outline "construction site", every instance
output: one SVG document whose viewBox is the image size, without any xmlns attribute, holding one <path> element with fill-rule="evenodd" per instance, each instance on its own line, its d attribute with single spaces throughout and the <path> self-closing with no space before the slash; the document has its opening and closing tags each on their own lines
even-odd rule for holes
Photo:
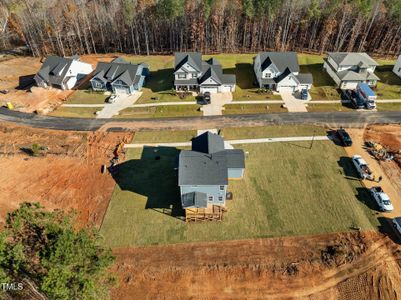
<svg viewBox="0 0 401 300">
<path fill-rule="evenodd" d="M 294 299 L 399 299 L 401 294 L 401 251 L 399 237 L 388 228 L 388 219 L 383 217 L 379 220 L 382 225 L 378 231 L 354 231 L 305 236 L 255 239 L 165 245 L 142 247 L 117 247 L 112 250 L 118 259 L 113 269 L 118 278 L 118 286 L 112 292 L 112 299 L 132 299 L 133 293 L 138 298 L 156 298 L 162 293 L 167 298 L 199 298 L 200 292 L 203 298 L 238 298 L 257 299 L 261 298 Z M 74 209 L 77 213 L 77 226 L 91 224 L 100 228 L 116 183 L 113 177 L 114 167 L 125 160 L 124 144 L 132 140 L 134 133 L 126 132 L 74 132 L 37 129 L 3 123 L 0 127 L 0 165 L 3 171 L 0 175 L 0 220 L 2 224 L 8 211 L 17 208 L 22 201 L 38 201 L 49 209 Z M 376 125 L 361 129 L 348 129 L 354 142 L 353 147 L 347 149 L 349 155 L 366 151 L 372 154 L 367 160 L 374 173 L 383 175 L 382 185 L 395 202 L 400 200 L 401 182 L 400 151 L 401 147 L 401 127 L 397 125 Z M 205 212 L 196 211 L 194 215 L 188 214 L 188 218 L 205 218 Z M 200 226 L 200 224 L 188 224 L 188 226 Z M 401 215 L 398 210 L 393 215 Z"/>
</svg>

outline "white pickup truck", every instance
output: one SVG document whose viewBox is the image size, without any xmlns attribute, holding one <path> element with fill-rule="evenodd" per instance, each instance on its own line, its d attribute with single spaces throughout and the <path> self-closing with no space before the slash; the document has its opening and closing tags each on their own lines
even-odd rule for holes
<svg viewBox="0 0 401 300">
<path fill-rule="evenodd" d="M 378 205 L 380 210 L 384 212 L 389 212 L 393 211 L 393 206 L 388 195 L 386 194 L 380 186 L 376 186 L 369 189 L 372 195 L 376 201 Z"/>
<path fill-rule="evenodd" d="M 373 180 L 374 178 L 372 173 L 368 166 L 366 161 L 359 155 L 356 155 L 352 156 L 352 161 L 358 173 L 362 179 L 366 179 Z"/>
</svg>

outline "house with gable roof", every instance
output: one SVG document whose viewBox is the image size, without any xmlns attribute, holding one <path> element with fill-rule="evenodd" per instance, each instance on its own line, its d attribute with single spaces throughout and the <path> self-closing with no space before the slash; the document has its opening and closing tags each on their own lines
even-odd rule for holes
<svg viewBox="0 0 401 300">
<path fill-rule="evenodd" d="M 195 52 L 177 52 L 175 55 L 174 80 L 174 86 L 177 91 L 191 91 L 204 93 L 205 92 L 215 93 L 226 92 L 231 92 L 235 91 L 236 80 L 235 75 L 223 73 L 221 65 L 215 57 L 203 62 L 201 53 Z"/>
<path fill-rule="evenodd" d="M 99 62 L 95 70 L 94 75 L 90 81 L 93 90 L 100 91 L 111 91 L 114 93 L 127 94 L 131 94 L 136 91 L 140 91 L 144 84 L 146 76 L 149 74 L 149 69 L 148 65 L 144 63 L 138 64 L 133 64 L 121 58 L 117 58 L 108 63 L 104 62 Z"/>
<path fill-rule="evenodd" d="M 222 137 L 208 131 L 196 137 L 192 141 L 192 150 L 182 150 L 179 155 L 178 168 L 178 184 L 180 188 L 181 196 L 181 204 L 184 209 L 201 208 L 205 209 L 214 206 L 225 206 L 227 197 L 227 188 L 229 179 L 242 179 L 244 175 L 245 165 L 245 158 L 243 150 L 237 149 L 226 149 L 224 141 Z"/>
<path fill-rule="evenodd" d="M 90 64 L 86 63 L 80 61 L 78 56 L 69 57 L 50 56 L 46 58 L 37 74 L 33 77 L 37 85 L 37 86 L 45 88 L 52 87 L 58 88 L 63 90 L 67 90 L 71 89 L 75 86 L 77 82 L 92 72 L 92 67 Z"/>
<path fill-rule="evenodd" d="M 304 89 L 310 90 L 313 82 L 312 74 L 306 73 L 299 73 L 300 70 L 296 53 L 294 52 L 260 52 L 254 59 L 253 65 L 254 71 L 259 87 L 274 90 L 278 92 L 288 91 L 293 92 L 300 91 Z"/>
<path fill-rule="evenodd" d="M 348 89 L 355 90 L 359 83 L 366 83 L 370 86 L 376 86 L 377 82 L 381 79 L 373 73 L 378 63 L 365 53 L 347 52 L 329 52 L 327 58 L 324 63 L 323 68 L 335 82 L 340 89 Z"/>
</svg>

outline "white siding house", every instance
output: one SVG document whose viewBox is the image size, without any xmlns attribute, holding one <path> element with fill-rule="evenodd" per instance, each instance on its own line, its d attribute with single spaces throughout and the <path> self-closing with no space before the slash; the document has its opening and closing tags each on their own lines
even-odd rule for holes
<svg viewBox="0 0 401 300">
<path fill-rule="evenodd" d="M 393 71 L 397 76 L 401 77 L 401 55 L 400 55 L 397 60 L 396 64 L 394 66 Z"/>
</svg>

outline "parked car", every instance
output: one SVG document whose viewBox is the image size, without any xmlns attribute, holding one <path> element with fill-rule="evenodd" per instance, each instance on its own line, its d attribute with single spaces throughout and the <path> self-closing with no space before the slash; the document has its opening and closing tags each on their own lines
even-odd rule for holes
<svg viewBox="0 0 401 300">
<path fill-rule="evenodd" d="M 355 155 L 352 157 L 352 161 L 358 173 L 362 179 L 366 179 L 373 180 L 373 175 L 367 164 L 367 162 L 359 155 Z"/>
<path fill-rule="evenodd" d="M 355 91 L 351 90 L 345 90 L 342 92 L 343 96 L 343 100 L 349 100 L 352 107 L 356 109 L 361 109 L 365 108 L 365 102 L 356 95 Z"/>
<path fill-rule="evenodd" d="M 337 134 L 340 140 L 343 145 L 349 147 L 347 146 L 352 146 L 352 140 L 348 133 L 342 128 L 341 128 L 337 130 Z"/>
<path fill-rule="evenodd" d="M 301 100 L 308 100 L 308 90 L 306 89 L 302 89 L 301 92 Z"/>
<path fill-rule="evenodd" d="M 392 223 L 393 221 L 393 225 L 400 235 L 401 233 L 401 217 L 395 217 L 394 219 L 393 217 Z"/>
<path fill-rule="evenodd" d="M 205 92 L 203 95 L 203 100 L 208 104 L 210 104 L 211 100 L 211 96 L 210 92 Z"/>
<path fill-rule="evenodd" d="M 390 212 L 394 209 L 389 197 L 383 190 L 380 186 L 375 186 L 370 189 L 370 191 L 373 197 L 377 203 L 379 207 L 380 210 L 384 212 Z"/>
<path fill-rule="evenodd" d="M 114 103 L 116 101 L 117 95 L 114 94 L 112 95 L 107 99 L 107 103 Z"/>
</svg>

